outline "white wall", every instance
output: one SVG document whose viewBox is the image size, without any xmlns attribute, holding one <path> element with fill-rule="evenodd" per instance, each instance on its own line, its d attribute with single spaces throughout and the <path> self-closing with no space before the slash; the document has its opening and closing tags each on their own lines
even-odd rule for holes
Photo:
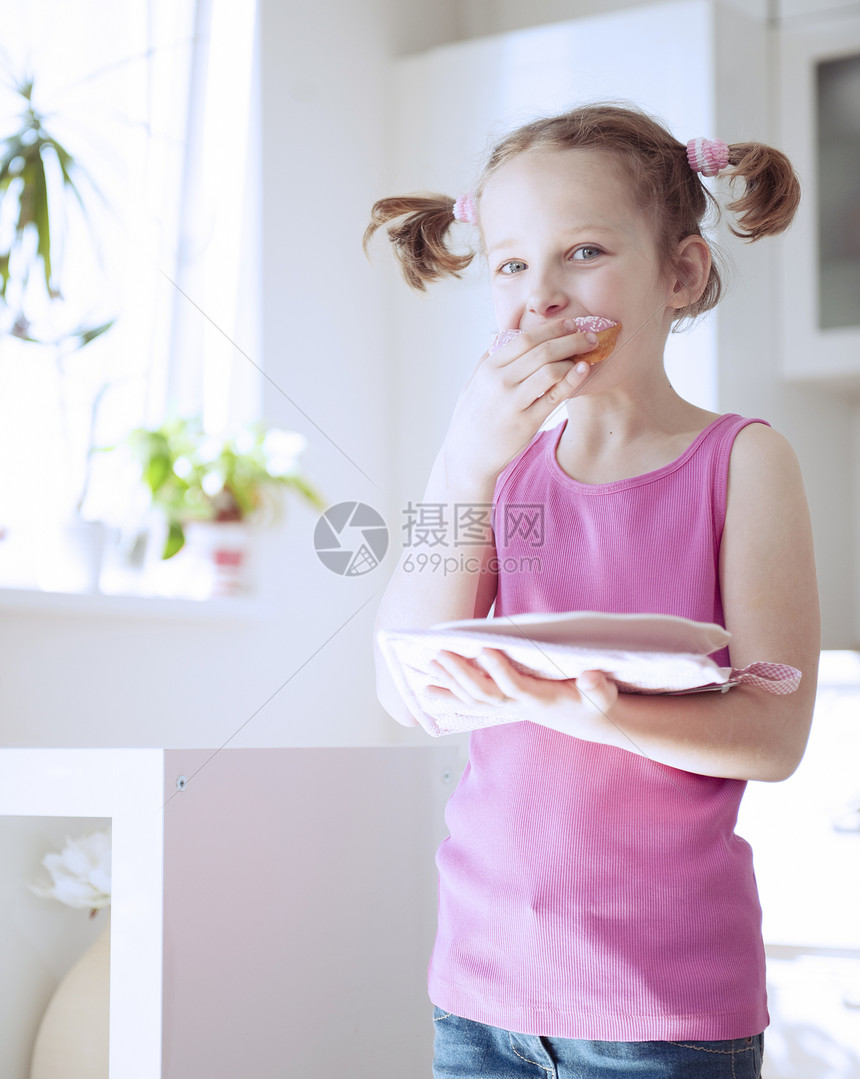
<svg viewBox="0 0 860 1079">
<path fill-rule="evenodd" d="M 464 39 L 517 30 L 548 23 L 565 21 L 586 16 L 601 15 L 648 5 L 654 0 L 534 0 L 526 6 L 518 0 L 462 0 L 459 8 L 458 35 Z M 773 20 L 814 18 L 822 15 L 837 16 L 856 7 L 856 0 L 720 0 L 723 7 L 762 21 Z"/>
</svg>

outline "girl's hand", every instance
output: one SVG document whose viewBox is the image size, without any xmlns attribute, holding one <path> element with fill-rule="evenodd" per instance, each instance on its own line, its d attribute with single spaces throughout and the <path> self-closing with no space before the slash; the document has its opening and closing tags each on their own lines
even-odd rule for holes
<svg viewBox="0 0 860 1079">
<path fill-rule="evenodd" d="M 576 332 L 573 320 L 559 320 L 520 334 L 491 355 L 484 354 L 459 397 L 442 450 L 449 478 L 461 477 L 467 486 L 480 489 L 493 484 L 501 471 L 532 439 L 544 421 L 560 403 L 575 395 L 588 377 L 590 367 L 584 360 L 597 342 L 596 334 Z"/>
<path fill-rule="evenodd" d="M 586 671 L 578 679 L 552 680 L 524 674 L 516 669 L 503 651 L 485 648 L 475 660 L 447 651 L 441 652 L 431 664 L 432 677 L 437 680 L 427 688 L 430 695 L 441 700 L 455 698 L 475 709 L 503 714 L 537 723 L 563 733 L 593 740 L 597 728 L 611 722 L 610 713 L 618 698 L 618 689 L 602 671 Z"/>
</svg>

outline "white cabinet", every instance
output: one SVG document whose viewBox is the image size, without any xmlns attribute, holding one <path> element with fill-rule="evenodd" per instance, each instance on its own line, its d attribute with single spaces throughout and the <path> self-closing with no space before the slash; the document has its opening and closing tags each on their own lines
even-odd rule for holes
<svg viewBox="0 0 860 1079">
<path fill-rule="evenodd" d="M 111 921 L 110 1070 L 111 1079 L 234 1079 L 250 1075 L 263 1079 L 320 1074 L 375 1079 L 387 1074 L 422 1075 L 430 1071 L 433 1023 L 426 993 L 426 968 L 435 929 L 437 887 L 434 854 L 444 834 L 443 808 L 461 768 L 459 745 L 451 741 L 410 748 L 115 750 L 0 750 L 0 817 L 110 818 L 112 822 L 113 896 Z M 23 1079 L 41 1012 L 34 997 L 13 993 L 14 1015 L 4 1017 L 0 1030 L 17 1044 L 3 1044 L 3 1079 Z M 11 985 L 28 983 L 30 967 L 52 966 L 48 936 L 33 935 L 16 950 L 17 966 L 4 965 L 3 978 Z M 22 928 L 28 895 L 24 877 L 18 887 L 0 888 L 0 914 L 12 933 Z M 0 838 L 16 825 L 10 818 Z"/>
<path fill-rule="evenodd" d="M 778 31 L 779 85 L 779 139 L 801 178 L 804 194 L 795 224 L 782 240 L 780 330 L 784 372 L 789 379 L 815 382 L 860 395 L 860 16 L 846 14 L 783 22 Z"/>
</svg>

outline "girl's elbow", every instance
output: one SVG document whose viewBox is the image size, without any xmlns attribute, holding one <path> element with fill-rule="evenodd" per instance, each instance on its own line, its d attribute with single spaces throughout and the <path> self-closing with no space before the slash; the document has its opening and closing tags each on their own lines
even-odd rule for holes
<svg viewBox="0 0 860 1079">
<path fill-rule="evenodd" d="M 791 762 L 785 761 L 771 761 L 755 770 L 755 774 L 749 776 L 748 778 L 759 782 L 774 783 L 782 782 L 788 779 L 793 775 L 800 763 L 800 757 Z"/>
<path fill-rule="evenodd" d="M 398 692 L 387 685 L 377 683 L 377 698 L 384 711 L 399 724 L 405 727 L 414 727 L 419 725 L 417 719 L 412 715 L 403 699 Z"/>
<path fill-rule="evenodd" d="M 814 700 L 807 700 L 808 695 L 795 695 L 775 697 L 760 690 L 749 691 L 758 698 L 758 709 L 768 709 L 766 722 L 758 737 L 750 746 L 752 760 L 747 778 L 770 783 L 782 782 L 790 778 L 797 770 L 805 754 L 811 727 Z"/>
<path fill-rule="evenodd" d="M 797 770 L 804 756 L 807 740 L 804 736 L 802 742 L 798 741 L 793 744 L 783 744 L 776 752 L 762 753 L 757 763 L 755 774 L 748 777 L 763 782 L 775 783 L 782 782 L 790 778 Z"/>
</svg>

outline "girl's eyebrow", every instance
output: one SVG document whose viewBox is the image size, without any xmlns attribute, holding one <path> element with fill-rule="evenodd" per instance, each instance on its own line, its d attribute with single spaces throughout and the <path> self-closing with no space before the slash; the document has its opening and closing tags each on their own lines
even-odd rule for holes
<svg viewBox="0 0 860 1079">
<path fill-rule="evenodd" d="M 596 233 L 611 234 L 620 231 L 612 226 L 591 224 L 573 226 L 563 231 L 561 235 L 571 235 L 583 233 L 587 233 L 591 234 Z M 513 238 L 506 238 L 495 243 L 486 249 L 487 255 L 499 248 L 512 247 L 516 247 L 518 240 Z"/>
</svg>

